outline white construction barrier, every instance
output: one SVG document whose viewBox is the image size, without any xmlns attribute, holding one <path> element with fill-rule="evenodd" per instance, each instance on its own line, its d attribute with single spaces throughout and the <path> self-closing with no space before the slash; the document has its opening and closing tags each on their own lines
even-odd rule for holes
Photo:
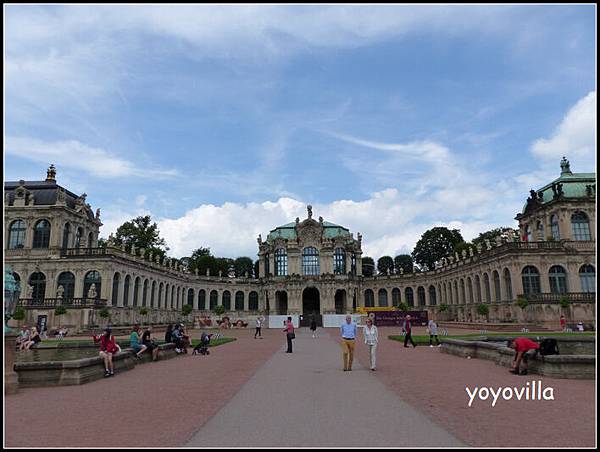
<svg viewBox="0 0 600 452">
<path fill-rule="evenodd" d="M 341 324 L 345 322 L 346 314 L 327 314 L 323 316 L 323 327 L 332 327 L 339 328 Z M 360 326 L 361 326 L 361 317 L 367 317 L 366 315 L 356 314 L 350 314 L 353 322 Z"/>
<path fill-rule="evenodd" d="M 288 315 L 268 315 L 268 329 L 274 329 L 279 328 L 283 330 L 284 326 L 284 321 L 287 321 Z M 288 317 L 292 317 L 292 322 L 295 328 L 299 327 L 299 315 L 291 315 Z"/>
</svg>

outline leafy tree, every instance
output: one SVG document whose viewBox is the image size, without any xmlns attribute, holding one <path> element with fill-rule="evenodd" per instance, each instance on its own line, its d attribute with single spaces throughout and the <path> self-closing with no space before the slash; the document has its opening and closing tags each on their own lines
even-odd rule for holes
<svg viewBox="0 0 600 452">
<path fill-rule="evenodd" d="M 472 245 L 476 246 L 480 244 L 485 247 L 485 241 L 486 239 L 493 243 L 496 238 L 506 234 L 507 232 L 516 233 L 519 235 L 519 231 L 509 227 L 500 227 L 502 228 L 497 228 L 481 233 L 480 233 L 478 237 L 472 240 Z"/>
<path fill-rule="evenodd" d="M 141 316 L 146 316 L 148 313 L 148 309 L 145 307 L 140 307 L 138 311 Z"/>
<path fill-rule="evenodd" d="M 97 243 L 98 248 L 106 248 L 107 246 L 107 240 L 103 238 L 99 238 L 98 241 L 98 245 Z"/>
<path fill-rule="evenodd" d="M 454 249 L 454 252 L 458 252 L 461 256 L 462 258 L 462 252 L 464 249 L 468 253 L 470 248 L 475 248 L 475 247 L 472 243 L 466 242 L 461 242 L 456 245 Z"/>
<path fill-rule="evenodd" d="M 238 257 L 233 263 L 235 275 L 237 277 L 245 277 L 246 273 L 248 274 L 248 277 L 252 277 L 254 267 L 254 263 L 250 257 Z"/>
<path fill-rule="evenodd" d="M 439 305 L 438 310 L 440 313 L 445 312 L 448 310 L 448 305 L 444 303 L 443 303 Z"/>
<path fill-rule="evenodd" d="M 388 274 L 388 272 L 393 275 L 394 265 L 394 261 L 392 257 L 388 256 L 382 256 L 382 257 L 378 259 L 377 266 L 378 274 L 384 275 Z"/>
<path fill-rule="evenodd" d="M 404 273 L 412 273 L 414 270 L 414 264 L 412 256 L 406 254 L 401 255 L 397 255 L 394 259 L 394 268 L 396 274 L 400 274 L 400 269 L 402 268 Z"/>
<path fill-rule="evenodd" d="M 117 229 L 115 236 L 115 242 L 117 246 L 125 246 L 127 250 L 131 250 L 132 245 L 137 249 L 144 248 L 147 253 L 153 252 L 153 256 L 160 255 L 162 261 L 166 255 L 168 248 L 164 239 L 160 237 L 158 225 L 152 221 L 150 215 L 140 216 L 124 223 Z"/>
<path fill-rule="evenodd" d="M 57 306 L 55 309 L 54 314 L 55 316 L 59 316 L 63 315 L 67 313 L 67 310 L 65 306 Z"/>
<path fill-rule="evenodd" d="M 193 310 L 193 306 L 188 304 L 184 304 L 182 308 L 182 313 L 185 317 L 186 316 L 190 315 Z"/>
<path fill-rule="evenodd" d="M 409 306 L 405 303 L 404 302 L 400 302 L 397 306 L 398 310 L 402 312 L 407 312 L 409 310 Z"/>
<path fill-rule="evenodd" d="M 12 319 L 17 320 L 17 321 L 24 320 L 26 316 L 26 314 L 25 310 L 21 307 L 17 307 L 14 312 Z"/>
<path fill-rule="evenodd" d="M 518 306 L 523 310 L 527 308 L 529 304 L 527 300 L 523 298 L 519 298 L 516 303 L 517 305 Z"/>
<path fill-rule="evenodd" d="M 205 275 L 207 270 L 210 270 L 210 275 L 215 276 L 221 271 L 222 275 L 228 276 L 233 268 L 233 260 L 226 258 L 218 258 L 212 255 L 209 248 L 199 248 L 194 251 L 190 257 L 185 259 L 188 263 L 188 269 L 194 273 L 197 268 L 199 275 Z"/>
<path fill-rule="evenodd" d="M 110 316 L 110 311 L 108 308 L 104 307 L 101 309 L 100 309 L 99 313 L 98 313 L 101 318 L 109 318 Z"/>
<path fill-rule="evenodd" d="M 226 311 L 225 307 L 222 305 L 217 305 L 213 310 L 213 312 L 217 315 L 223 315 Z"/>
<path fill-rule="evenodd" d="M 364 276 L 369 277 L 374 276 L 375 266 L 374 260 L 370 257 L 367 256 L 362 258 L 362 272 Z"/>
<path fill-rule="evenodd" d="M 485 304 L 480 304 L 478 305 L 477 306 L 477 312 L 478 314 L 487 318 L 487 317 L 489 314 L 489 306 Z"/>
<path fill-rule="evenodd" d="M 435 262 L 448 255 L 454 252 L 455 246 L 464 241 L 459 230 L 455 229 L 451 230 L 445 227 L 434 227 L 423 234 L 420 240 L 416 244 L 412 254 L 414 261 L 418 264 L 426 266 L 430 269 L 435 269 Z"/>
</svg>

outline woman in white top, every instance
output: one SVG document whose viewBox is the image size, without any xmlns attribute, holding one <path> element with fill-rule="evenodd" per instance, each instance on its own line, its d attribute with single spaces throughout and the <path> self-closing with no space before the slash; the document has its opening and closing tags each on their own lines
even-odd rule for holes
<svg viewBox="0 0 600 452">
<path fill-rule="evenodd" d="M 373 324 L 373 320 L 371 318 L 367 318 L 365 327 L 363 330 L 364 335 L 365 343 L 369 348 L 370 354 L 370 366 L 372 371 L 375 371 L 376 367 L 376 351 L 378 340 L 378 334 L 377 327 Z"/>
</svg>

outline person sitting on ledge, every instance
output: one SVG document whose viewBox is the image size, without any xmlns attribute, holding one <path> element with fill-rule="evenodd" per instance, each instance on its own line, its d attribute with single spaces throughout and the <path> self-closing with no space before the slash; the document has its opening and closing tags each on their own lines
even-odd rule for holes
<svg viewBox="0 0 600 452">
<path fill-rule="evenodd" d="M 134 351 L 136 358 L 141 359 L 142 353 L 148 348 L 145 344 L 140 344 L 140 340 L 139 331 L 140 329 L 138 325 L 135 325 L 130 336 L 130 343 L 131 347 Z"/>
<path fill-rule="evenodd" d="M 157 361 L 158 359 L 159 349 L 158 345 L 152 337 L 152 327 L 148 326 L 144 332 L 142 336 L 142 344 L 150 351 L 152 355 L 153 361 Z"/>
<path fill-rule="evenodd" d="M 187 351 L 184 346 L 184 342 L 183 337 L 181 330 L 181 326 L 178 324 L 176 324 L 172 332 L 172 340 L 175 344 L 175 349 L 176 353 L 187 353 Z"/>
<path fill-rule="evenodd" d="M 19 334 L 16 340 L 16 344 L 19 346 L 19 350 L 24 350 L 25 344 L 29 341 L 30 337 L 30 332 L 27 326 L 28 325 L 23 325 Z"/>
<path fill-rule="evenodd" d="M 37 325 L 31 329 L 30 339 L 23 344 L 22 346 L 22 350 L 29 350 L 32 348 L 31 347 L 35 346 L 42 341 Z"/>
<path fill-rule="evenodd" d="M 536 355 L 539 349 L 539 344 L 527 338 L 522 337 L 508 340 L 507 346 L 515 350 L 515 357 L 509 372 L 518 375 L 527 375 L 528 369 L 528 360 Z M 522 364 L 522 370 L 520 370 L 521 362 Z"/>
<path fill-rule="evenodd" d="M 115 338 L 111 333 L 112 333 L 111 327 L 106 327 L 103 335 L 99 336 L 94 335 L 93 338 L 95 343 L 100 342 L 100 348 L 99 355 L 103 358 L 105 366 L 105 373 L 104 377 L 114 376 L 114 368 L 112 359 L 114 355 L 120 351 L 119 347 L 116 343 Z"/>
</svg>

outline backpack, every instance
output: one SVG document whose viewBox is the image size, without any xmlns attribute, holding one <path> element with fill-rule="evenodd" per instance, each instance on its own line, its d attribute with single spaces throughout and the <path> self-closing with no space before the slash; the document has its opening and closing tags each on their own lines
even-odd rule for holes
<svg viewBox="0 0 600 452">
<path fill-rule="evenodd" d="M 541 356 L 554 355 L 558 355 L 559 351 L 558 347 L 557 340 L 553 338 L 546 338 L 541 341 L 539 351 Z"/>
</svg>

